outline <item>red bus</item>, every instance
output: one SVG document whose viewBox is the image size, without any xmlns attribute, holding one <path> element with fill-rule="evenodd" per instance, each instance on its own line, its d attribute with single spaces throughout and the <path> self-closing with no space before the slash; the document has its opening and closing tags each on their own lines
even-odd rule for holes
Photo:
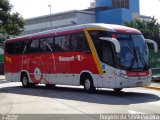
<svg viewBox="0 0 160 120">
<path fill-rule="evenodd" d="M 144 38 L 140 31 L 135 29 L 123 26 L 118 25 L 102 24 L 87 24 L 68 27 L 56 29 L 20 37 L 16 38 L 9 39 L 5 41 L 4 66 L 4 70 L 6 79 L 10 81 L 15 81 L 22 82 L 23 87 L 28 87 L 33 86 L 37 84 L 46 84 L 47 86 L 56 85 L 72 85 L 76 86 L 83 85 L 86 92 L 91 92 L 95 90 L 95 88 L 111 88 L 116 91 L 120 91 L 124 88 L 144 86 L 151 84 L 151 72 L 149 64 L 149 55 L 148 48 L 146 42 L 153 43 L 156 52 L 158 50 L 157 45 L 154 41 L 150 40 Z"/>
</svg>

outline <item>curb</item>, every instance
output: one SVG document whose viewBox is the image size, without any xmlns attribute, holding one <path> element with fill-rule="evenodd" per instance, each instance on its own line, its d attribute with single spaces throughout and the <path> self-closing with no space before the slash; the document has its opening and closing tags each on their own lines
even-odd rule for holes
<svg viewBox="0 0 160 120">
<path fill-rule="evenodd" d="M 146 86 L 142 88 L 154 89 L 155 90 L 160 90 L 160 88 L 153 87 L 149 86 Z"/>
</svg>

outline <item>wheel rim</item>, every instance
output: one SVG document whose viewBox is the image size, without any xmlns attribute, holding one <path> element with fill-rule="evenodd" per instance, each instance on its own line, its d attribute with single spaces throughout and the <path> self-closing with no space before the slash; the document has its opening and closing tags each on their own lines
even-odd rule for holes
<svg viewBox="0 0 160 120">
<path fill-rule="evenodd" d="M 23 77 L 23 84 L 25 87 L 26 85 L 27 87 L 28 81 L 27 77 Z"/>
<path fill-rule="evenodd" d="M 88 90 L 90 89 L 91 84 L 89 79 L 86 79 L 85 82 L 85 89 Z"/>
</svg>

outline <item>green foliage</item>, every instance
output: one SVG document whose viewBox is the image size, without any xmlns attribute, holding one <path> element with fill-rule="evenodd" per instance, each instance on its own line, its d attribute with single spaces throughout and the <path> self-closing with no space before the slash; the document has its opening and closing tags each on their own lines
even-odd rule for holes
<svg viewBox="0 0 160 120">
<path fill-rule="evenodd" d="M 150 39 L 155 40 L 158 44 L 160 47 L 160 35 L 159 37 L 160 33 L 160 26 L 155 18 L 154 17 L 150 20 L 152 21 L 141 21 L 137 19 L 135 19 L 129 22 L 125 22 L 124 25 L 135 28 L 141 31 L 144 36 L 146 39 Z"/>
<path fill-rule="evenodd" d="M 5 31 L 8 35 L 16 36 L 20 34 L 18 33 L 21 33 L 23 30 L 24 23 L 22 18 L 20 17 L 18 16 L 20 16 L 19 13 L 14 13 L 9 17 L 8 22 L 8 23 L 4 25 Z"/>
<path fill-rule="evenodd" d="M 151 68 L 155 68 L 153 69 L 152 70 L 152 74 L 155 75 L 160 75 L 160 50 L 156 53 L 152 50 L 150 50 L 150 62 Z"/>
<path fill-rule="evenodd" d="M 8 0 L 0 0 L 0 43 L 1 45 L 3 41 L 8 38 L 17 36 L 18 35 L 24 30 L 24 21 L 22 17 L 21 17 L 19 13 L 12 13 L 11 15 L 11 12 L 12 6 L 10 5 Z"/>
</svg>

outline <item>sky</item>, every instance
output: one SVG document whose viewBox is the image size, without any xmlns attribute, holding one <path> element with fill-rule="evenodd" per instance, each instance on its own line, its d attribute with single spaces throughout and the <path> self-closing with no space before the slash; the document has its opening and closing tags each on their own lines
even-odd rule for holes
<svg viewBox="0 0 160 120">
<path fill-rule="evenodd" d="M 47 6 L 49 5 L 53 6 L 51 8 L 52 13 L 56 13 L 71 10 L 79 10 L 87 8 L 90 6 L 90 2 L 94 0 L 9 0 L 9 1 L 13 6 L 12 12 L 16 12 L 15 11 L 21 14 L 24 19 L 40 16 L 50 14 L 50 8 Z M 140 0 L 140 14 L 143 15 L 154 17 L 153 16 L 160 22 L 160 0 Z"/>
</svg>

